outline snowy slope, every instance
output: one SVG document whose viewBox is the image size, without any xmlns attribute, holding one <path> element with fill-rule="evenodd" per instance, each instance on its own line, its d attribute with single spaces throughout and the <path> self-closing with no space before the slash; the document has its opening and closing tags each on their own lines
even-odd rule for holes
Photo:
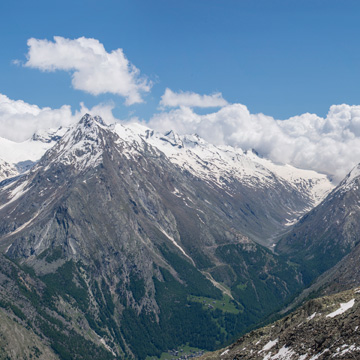
<svg viewBox="0 0 360 360">
<path fill-rule="evenodd" d="M 231 193 L 234 189 L 231 185 L 235 180 L 249 188 L 269 188 L 277 186 L 280 182 L 304 193 L 304 196 L 310 197 L 310 208 L 318 204 L 334 187 L 327 177 L 314 171 L 298 169 L 289 165 L 276 164 L 269 160 L 262 158 L 252 151 L 247 151 L 229 146 L 216 146 L 208 143 L 197 135 L 178 135 L 172 131 L 162 134 L 137 123 L 132 123 L 124 125 L 118 123 L 111 127 L 105 126 L 117 133 L 123 142 L 124 152 L 131 156 L 148 143 L 166 155 L 170 161 L 183 169 L 204 180 Z M 39 131 L 30 139 L 20 144 L 0 137 L 0 158 L 17 168 L 20 173 L 28 169 L 25 165 L 32 165 L 66 133 L 67 128 L 62 128 Z M 82 145 L 86 148 L 86 144 L 72 144 L 68 143 L 67 153 L 72 146 L 72 153 L 80 154 Z"/>
<path fill-rule="evenodd" d="M 117 124 L 114 129 L 124 141 L 139 145 L 143 142 L 147 142 L 164 153 L 171 161 L 194 175 L 223 188 L 230 190 L 229 184 L 236 180 L 249 188 L 270 187 L 275 186 L 279 181 L 310 196 L 312 200 L 312 206 L 316 205 L 332 190 L 334 186 L 325 175 L 309 170 L 302 170 L 289 165 L 276 164 L 269 160 L 259 157 L 254 151 L 247 151 L 229 146 L 216 146 L 208 143 L 197 135 L 189 135 L 181 136 L 171 131 L 165 134 L 158 133 L 140 124 L 134 123 L 125 126 Z"/>
<path fill-rule="evenodd" d="M 109 127 L 103 122 L 101 118 L 96 116 L 93 119 L 89 114 L 85 114 L 79 123 L 70 127 L 66 133 L 62 136 L 61 140 L 46 153 L 48 158 L 53 156 L 53 161 L 67 165 L 73 164 L 76 169 L 81 170 L 90 166 L 96 167 L 101 160 L 103 150 L 106 146 L 106 142 L 100 134 L 101 129 L 108 131 L 110 131 Z"/>
<path fill-rule="evenodd" d="M 0 182 L 5 179 L 17 176 L 19 174 L 16 168 L 12 165 L 1 159 L 0 160 Z"/>
<path fill-rule="evenodd" d="M 16 167 L 20 167 L 20 173 L 22 168 L 21 163 L 26 162 L 33 163 L 39 160 L 43 154 L 55 144 L 67 130 L 67 128 L 60 128 L 58 129 L 51 129 L 38 131 L 29 139 L 23 142 L 18 143 L 4 138 L 0 138 L 0 158 Z"/>
</svg>

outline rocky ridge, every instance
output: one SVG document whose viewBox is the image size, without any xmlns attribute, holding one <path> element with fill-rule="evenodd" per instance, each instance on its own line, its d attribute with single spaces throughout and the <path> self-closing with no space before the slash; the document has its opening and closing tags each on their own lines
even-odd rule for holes
<svg viewBox="0 0 360 360">
<path fill-rule="evenodd" d="M 360 299 L 360 288 L 354 289 L 333 295 L 311 300 L 292 313 L 280 320 L 267 326 L 249 333 L 240 338 L 237 342 L 230 346 L 213 353 L 206 354 L 200 359 L 205 360 L 217 359 L 228 360 L 240 359 L 263 360 L 312 360 L 333 359 L 351 359 L 360 357 L 359 331 Z"/>
</svg>

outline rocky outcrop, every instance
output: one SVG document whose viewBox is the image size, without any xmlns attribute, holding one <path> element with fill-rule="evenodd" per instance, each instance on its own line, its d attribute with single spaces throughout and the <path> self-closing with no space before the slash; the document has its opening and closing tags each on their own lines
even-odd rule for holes
<svg viewBox="0 0 360 360">
<path fill-rule="evenodd" d="M 19 175 L 19 174 L 16 168 L 12 165 L 1 159 L 0 160 L 0 182 L 6 179 L 15 177 L 15 176 Z"/>
<path fill-rule="evenodd" d="M 264 360 L 282 360 L 339 359 L 357 359 L 360 355 L 360 329 L 359 325 L 360 307 L 360 289 L 357 288 L 333 295 L 311 300 L 292 313 L 280 320 L 263 328 L 251 332 L 245 335 L 232 345 L 216 352 L 204 355 L 201 359 L 206 360 L 216 359 L 229 360 L 239 359 Z"/>
</svg>

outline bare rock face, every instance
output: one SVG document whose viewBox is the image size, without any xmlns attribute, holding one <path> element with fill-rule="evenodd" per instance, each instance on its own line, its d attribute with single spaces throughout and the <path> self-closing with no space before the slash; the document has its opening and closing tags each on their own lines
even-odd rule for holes
<svg viewBox="0 0 360 360">
<path fill-rule="evenodd" d="M 360 313 L 360 289 L 357 288 L 333 295 L 311 300 L 289 315 L 278 321 L 263 328 L 248 333 L 232 345 L 216 352 L 204 355 L 201 360 L 219 359 L 226 360 L 241 359 L 296 360 L 301 359 L 305 360 L 314 359 L 357 359 L 360 355 L 359 317 Z"/>
</svg>

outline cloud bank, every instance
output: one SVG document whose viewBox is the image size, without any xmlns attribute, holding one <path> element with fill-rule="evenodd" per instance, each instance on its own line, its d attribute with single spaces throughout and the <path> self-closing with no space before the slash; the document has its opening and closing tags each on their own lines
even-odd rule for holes
<svg viewBox="0 0 360 360">
<path fill-rule="evenodd" d="M 54 42 L 46 40 L 41 40 L 33 38 L 29 39 L 27 43 L 29 47 L 27 58 L 26 67 L 36 68 L 45 71 L 51 71 L 62 70 L 72 72 L 72 84 L 75 89 L 82 90 L 94 95 L 98 95 L 104 93 L 110 93 L 122 96 L 126 99 L 126 104 L 129 105 L 143 102 L 142 93 L 150 92 L 151 84 L 146 78 L 141 76 L 139 70 L 126 58 L 122 49 L 117 49 L 108 54 L 103 45 L 98 40 L 84 37 L 72 40 L 57 36 L 54 36 Z"/>
<path fill-rule="evenodd" d="M 181 107 L 179 106 L 194 107 L 206 108 L 213 107 L 222 107 L 228 104 L 226 100 L 223 98 L 221 93 L 217 93 L 210 95 L 200 95 L 196 93 L 192 92 L 182 92 L 176 93 L 167 87 L 164 93 L 161 98 L 160 105 L 162 108 L 169 107 Z"/>
<path fill-rule="evenodd" d="M 56 128 L 63 126 L 68 126 L 80 120 L 81 116 L 87 113 L 97 114 L 103 117 L 107 122 L 111 123 L 116 121 L 112 114 L 113 104 L 101 104 L 89 109 L 82 103 L 80 110 L 73 113 L 69 105 L 64 105 L 58 109 L 52 109 L 48 107 L 41 108 L 36 105 L 29 104 L 21 100 L 13 100 L 0 93 L 0 137 L 19 142 L 26 140 L 32 136 L 36 131 L 41 129 Z"/>
<path fill-rule="evenodd" d="M 277 162 L 290 164 L 305 169 L 312 169 L 332 176 L 335 182 L 340 181 L 352 167 L 360 162 L 360 106 L 340 105 L 331 106 L 325 119 L 314 114 L 307 113 L 284 120 L 277 120 L 272 117 L 261 114 L 251 114 L 245 105 L 237 104 L 231 104 L 223 107 L 219 111 L 204 115 L 199 115 L 187 106 L 154 115 L 149 122 L 149 126 L 161 131 L 172 129 L 182 134 L 191 133 L 196 133 L 208 141 L 213 143 L 240 147 L 244 150 L 255 149 L 263 156 Z"/>
<path fill-rule="evenodd" d="M 251 114 L 245 105 L 238 104 L 229 104 L 217 111 L 203 115 L 196 113 L 193 109 L 184 106 L 155 114 L 146 125 L 163 132 L 172 129 L 181 134 L 196 133 L 211 143 L 239 147 L 244 150 L 255 149 L 263 156 L 277 162 L 291 164 L 300 168 L 309 169 L 328 174 L 333 177 L 335 182 L 340 181 L 354 166 L 360 162 L 360 106 L 340 105 L 331 106 L 325 119 L 314 114 L 307 113 L 284 120 L 277 120 L 272 117 L 261 114 Z M 67 126 L 79 120 L 83 114 L 88 113 L 102 116 L 107 123 L 112 123 L 118 121 L 113 115 L 114 104 L 101 104 L 89 109 L 82 103 L 80 110 L 73 112 L 69 105 L 65 105 L 56 110 L 48 107 L 41 108 L 36 105 L 29 104 L 21 100 L 13 100 L 4 95 L 0 94 L 0 136 L 15 141 L 23 141 L 31 137 L 34 132 L 41 129 L 54 128 L 61 126 Z"/>
</svg>

